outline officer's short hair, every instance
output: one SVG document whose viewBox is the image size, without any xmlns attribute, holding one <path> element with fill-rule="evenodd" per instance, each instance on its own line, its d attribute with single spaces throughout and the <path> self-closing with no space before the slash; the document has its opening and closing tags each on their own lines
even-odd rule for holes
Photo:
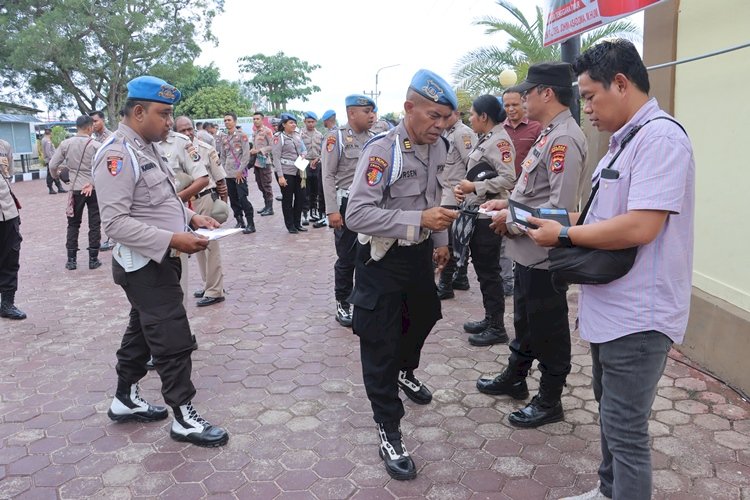
<svg viewBox="0 0 750 500">
<path fill-rule="evenodd" d="M 573 99 L 573 87 L 563 87 L 547 85 L 539 85 L 536 89 L 530 90 L 533 92 L 540 92 L 541 89 L 548 88 L 552 90 L 555 96 L 559 103 L 569 108 Z"/>
<path fill-rule="evenodd" d="M 644 93 L 649 94 L 650 84 L 647 71 L 642 59 L 632 42 L 624 39 L 603 40 L 587 50 L 575 59 L 572 67 L 577 77 L 586 72 L 592 80 L 601 83 L 605 89 L 609 89 L 611 83 L 619 72 L 625 76 Z"/>
<path fill-rule="evenodd" d="M 103 112 L 99 110 L 98 110 L 88 113 L 88 116 L 92 117 L 97 116 L 102 120 L 105 120 L 105 116 Z"/>
<path fill-rule="evenodd" d="M 205 122 L 202 124 L 202 128 L 203 130 L 207 130 L 211 128 L 217 127 L 217 125 L 211 122 Z"/>
<path fill-rule="evenodd" d="M 489 94 L 485 94 L 478 97 L 473 101 L 472 106 L 478 115 L 485 114 L 496 124 L 503 122 L 507 116 L 497 97 Z"/>
<path fill-rule="evenodd" d="M 231 116 L 236 123 L 237 119 L 237 115 L 233 112 L 228 112 L 223 114 L 224 117 L 229 116 Z"/>
<path fill-rule="evenodd" d="M 123 107 L 122 112 L 122 116 L 130 116 L 133 110 L 137 105 L 141 105 L 144 109 L 148 109 L 148 108 L 152 102 L 150 101 L 144 101 L 133 99 L 127 99 Z"/>
<path fill-rule="evenodd" d="M 198 129 L 202 128 L 203 124 L 203 122 L 199 122 L 201 121 L 195 123 L 195 128 Z"/>
<path fill-rule="evenodd" d="M 93 118 L 89 115 L 80 115 L 76 120 L 76 127 L 78 130 L 82 130 L 88 128 L 88 127 L 93 125 Z"/>
<path fill-rule="evenodd" d="M 253 116 L 257 115 L 261 115 L 259 116 L 263 117 L 265 116 L 263 112 L 259 111 L 257 111 L 253 113 Z"/>
</svg>

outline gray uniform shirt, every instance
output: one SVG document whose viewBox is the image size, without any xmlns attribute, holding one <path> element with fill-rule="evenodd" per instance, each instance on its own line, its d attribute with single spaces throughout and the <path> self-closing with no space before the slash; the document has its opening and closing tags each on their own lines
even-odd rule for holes
<svg viewBox="0 0 750 500">
<path fill-rule="evenodd" d="M 59 168 L 64 163 L 68 168 L 72 185 L 71 189 L 75 191 L 80 191 L 85 184 L 93 183 L 91 171 L 93 158 L 97 150 L 102 144 L 87 135 L 77 135 L 63 141 L 57 149 L 49 162 L 50 173 L 54 179 L 59 178 Z"/>
<path fill-rule="evenodd" d="M 411 241 L 418 241 L 421 234 L 421 212 L 440 205 L 441 187 L 438 180 L 438 171 L 444 167 L 448 149 L 444 140 L 440 139 L 433 145 L 416 145 L 410 139 L 402 121 L 399 125 L 364 148 L 357 166 L 351 187 L 347 208 L 347 226 L 350 230 L 368 235 L 395 238 Z M 395 144 L 401 148 L 401 174 L 388 185 L 393 173 Z M 432 237 L 435 247 L 447 246 L 448 242 L 447 231 L 432 232 Z"/>
<path fill-rule="evenodd" d="M 227 133 L 218 138 L 220 145 L 219 149 L 225 170 L 228 176 L 234 177 L 238 171 L 244 170 L 250 160 L 250 152 L 248 135 L 236 128 L 232 134 Z"/>
<path fill-rule="evenodd" d="M 331 129 L 325 136 L 321 156 L 322 179 L 325 202 L 328 213 L 335 213 L 339 211 L 336 193 L 337 189 L 349 190 L 352 183 L 363 146 L 373 135 L 369 130 L 358 134 L 347 125 Z"/>
<path fill-rule="evenodd" d="M 213 147 L 215 147 L 215 139 L 213 135 L 206 130 L 202 129 L 198 131 L 197 130 L 196 136 L 197 138 Z"/>
<path fill-rule="evenodd" d="M 461 180 L 466 178 L 468 158 L 470 153 L 475 147 L 478 141 L 477 136 L 470 127 L 467 126 L 459 119 L 452 127 L 443 133 L 449 143 L 449 150 L 448 155 L 444 169 L 439 174 L 439 179 L 443 190 L 441 204 L 443 206 L 457 206 L 458 204 L 454 194 L 453 189 Z"/>
<path fill-rule="evenodd" d="M 581 176 L 586 160 L 587 144 L 584 134 L 567 109 L 557 115 L 539 136 L 522 164 L 522 171 L 510 198 L 533 208 L 544 207 L 564 208 L 571 212 L 577 209 L 579 187 L 582 181 Z M 543 261 L 547 258 L 548 249 L 537 245 L 526 235 L 520 232 L 517 236 L 508 238 L 506 248 L 508 257 L 526 267 Z M 534 267 L 541 269 L 548 269 L 548 261 Z"/>
<path fill-rule="evenodd" d="M 297 132 L 290 136 L 283 132 L 277 132 L 273 137 L 271 153 L 275 172 L 279 176 L 295 176 L 299 175 L 300 171 L 294 164 L 295 160 L 300 156 L 304 157 L 305 151 L 305 147 L 303 142 L 299 133 Z"/>
<path fill-rule="evenodd" d="M 175 190 L 173 174 L 155 144 L 147 142 L 128 126 L 122 123 L 115 132 L 114 138 L 104 143 L 95 156 L 93 174 L 103 226 L 106 234 L 116 241 L 157 262 L 161 262 L 166 255 L 173 233 L 184 232 L 194 212 L 184 207 Z"/>
<path fill-rule="evenodd" d="M 317 159 L 321 157 L 321 152 L 323 139 L 323 135 L 316 129 L 311 132 L 304 128 L 300 133 L 301 138 L 307 150 L 305 158 L 309 160 Z"/>
<path fill-rule="evenodd" d="M 169 136 L 159 144 L 168 165 L 175 173 L 182 171 L 196 180 L 202 177 L 209 176 L 205 166 L 205 162 L 197 149 L 186 135 L 175 132 L 170 132 Z"/>
<path fill-rule="evenodd" d="M 45 135 L 41 142 L 45 165 L 48 165 L 52 158 L 55 152 L 55 148 L 51 140 L 51 138 Z"/>
<path fill-rule="evenodd" d="M 208 173 L 209 179 L 209 183 L 206 189 L 212 189 L 216 187 L 216 182 L 226 178 L 226 172 L 222 166 L 216 149 L 208 143 L 204 142 L 197 138 L 192 141 L 198 151 L 205 168 Z"/>
<path fill-rule="evenodd" d="M 98 133 L 91 134 L 93 138 L 100 143 L 102 143 L 108 139 L 112 135 L 112 131 L 111 131 L 105 127 L 104 127 L 101 133 L 97 134 Z"/>
<path fill-rule="evenodd" d="M 10 179 L 13 175 L 13 154 L 11 145 L 6 141 L 0 139 L 0 176 L 3 179 L 0 179 L 0 221 L 7 221 L 20 216 L 12 195 L 11 194 Z"/>
<path fill-rule="evenodd" d="M 511 190 L 514 188 L 516 179 L 514 163 L 515 159 L 515 148 L 502 123 L 496 125 L 486 134 L 480 137 L 476 146 L 469 156 L 467 171 L 479 163 L 484 161 L 491 165 L 497 172 L 499 176 L 483 181 L 474 181 L 475 192 L 467 194 L 465 200 L 466 205 L 479 205 L 490 199 L 507 199 Z M 490 218 L 484 214 L 479 214 L 479 218 Z"/>
</svg>

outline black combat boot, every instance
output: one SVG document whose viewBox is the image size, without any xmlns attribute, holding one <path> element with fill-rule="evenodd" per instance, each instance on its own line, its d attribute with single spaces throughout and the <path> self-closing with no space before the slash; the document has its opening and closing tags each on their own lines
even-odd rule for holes
<svg viewBox="0 0 750 500">
<path fill-rule="evenodd" d="M 518 370 L 507 367 L 502 373 L 491 379 L 485 378 L 479 378 L 476 383 L 477 389 L 484 394 L 497 395 L 508 395 L 515 399 L 522 400 L 527 398 L 529 394 L 525 376 L 518 373 Z"/>
<path fill-rule="evenodd" d="M 409 399 L 416 403 L 421 405 L 428 404 L 432 401 L 432 394 L 430 390 L 414 376 L 413 370 L 400 370 L 398 377 L 398 386 L 402 389 Z"/>
<path fill-rule="evenodd" d="M 336 321 L 345 327 L 352 327 L 352 317 L 351 306 L 348 302 L 344 301 L 340 301 L 336 300 Z"/>
<path fill-rule="evenodd" d="M 464 266 L 457 267 L 456 272 L 453 277 L 453 289 L 458 290 L 469 290 L 470 286 L 468 277 L 467 272 L 468 262 L 463 265 Z"/>
<path fill-rule="evenodd" d="M 443 270 L 441 271 L 437 287 L 437 292 L 439 300 L 444 300 L 454 298 L 455 294 L 453 290 L 453 276 L 456 269 L 455 260 L 451 255 Z"/>
<path fill-rule="evenodd" d="M 98 259 L 99 249 L 93 249 L 89 248 L 89 261 L 88 265 L 90 270 L 96 269 L 102 266 L 102 262 Z"/>
<path fill-rule="evenodd" d="M 256 231 L 253 218 L 253 213 L 252 208 L 248 215 L 247 213 L 246 215 L 247 221 L 247 225 L 245 226 L 243 230 L 243 234 L 248 234 L 255 233 Z"/>
<path fill-rule="evenodd" d="M 301 224 L 304 226 L 308 226 L 309 224 L 308 211 L 303 211 L 302 216 Z"/>
<path fill-rule="evenodd" d="M 166 408 L 161 406 L 153 406 L 140 397 L 138 383 L 131 384 L 118 379 L 117 389 L 109 410 L 108 415 L 111 420 L 119 422 L 136 421 L 145 422 L 149 422 L 162 420 L 168 418 L 168 412 Z"/>
<path fill-rule="evenodd" d="M 481 320 L 477 321 L 469 321 L 463 324 L 463 328 L 466 333 L 474 334 L 479 333 L 487 329 L 488 325 L 489 327 L 490 320 L 489 316 L 485 316 L 485 318 Z"/>
<path fill-rule="evenodd" d="M 26 319 L 27 315 L 15 306 L 14 302 L 15 298 L 15 291 L 6 291 L 1 293 L 0 304 L 0 317 L 16 320 L 21 320 Z"/>
<path fill-rule="evenodd" d="M 229 436 L 226 430 L 218 426 L 214 426 L 207 421 L 196 411 L 191 402 L 189 402 L 178 407 L 173 407 L 173 412 L 175 417 L 171 427 L 170 436 L 177 441 L 188 442 L 203 447 L 215 447 L 222 446 L 228 442 Z"/>
<path fill-rule="evenodd" d="M 76 270 L 77 268 L 77 251 L 75 250 L 67 250 L 67 261 L 64 267 L 68 270 Z"/>
<path fill-rule="evenodd" d="M 561 395 L 565 377 L 549 377 L 543 372 L 538 394 L 534 396 L 529 404 L 525 407 L 510 414 L 508 418 L 509 422 L 516 427 L 533 428 L 563 420 L 564 414 L 561 402 Z"/>
<path fill-rule="evenodd" d="M 235 217 L 235 218 L 237 222 L 235 228 L 243 228 L 243 230 L 246 226 L 244 220 L 242 216 L 237 216 L 239 217 Z"/>
<path fill-rule="evenodd" d="M 494 315 L 489 318 L 489 322 L 486 329 L 478 333 L 469 336 L 469 344 L 476 346 L 488 346 L 501 343 L 507 343 L 509 339 L 504 326 L 502 315 Z"/>
<path fill-rule="evenodd" d="M 262 216 L 267 216 L 274 215 L 273 204 L 273 200 L 268 200 L 266 201 L 265 202 L 265 207 L 258 213 Z"/>
<path fill-rule="evenodd" d="M 383 459 L 387 473 L 393 478 L 397 480 L 408 480 L 416 478 L 416 467 L 403 442 L 399 424 L 397 423 L 377 423 L 377 427 L 380 439 L 379 455 Z"/>
</svg>

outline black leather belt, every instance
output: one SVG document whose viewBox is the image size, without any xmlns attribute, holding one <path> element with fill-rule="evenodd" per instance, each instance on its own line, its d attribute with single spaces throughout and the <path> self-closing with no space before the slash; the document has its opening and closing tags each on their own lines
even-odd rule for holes
<svg viewBox="0 0 750 500">
<path fill-rule="evenodd" d="M 215 188 L 210 188 L 212 189 L 205 190 L 195 195 L 195 199 L 198 199 L 206 195 L 212 194 L 216 192 Z"/>
</svg>

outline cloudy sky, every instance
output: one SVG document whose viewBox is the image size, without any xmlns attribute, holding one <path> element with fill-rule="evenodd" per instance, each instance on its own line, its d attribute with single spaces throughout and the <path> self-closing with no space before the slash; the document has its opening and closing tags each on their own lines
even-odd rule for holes
<svg viewBox="0 0 750 500">
<path fill-rule="evenodd" d="M 332 0 L 321 2 L 295 0 L 255 2 L 243 0 L 226 0 L 225 12 L 214 21 L 213 30 L 219 41 L 217 48 L 206 44 L 196 64 L 205 65 L 213 62 L 221 70 L 222 78 L 238 80 L 237 58 L 260 53 L 271 55 L 279 51 L 322 67 L 310 75 L 313 83 L 321 87 L 321 92 L 312 95 L 307 102 L 291 101 L 289 108 L 311 110 L 320 115 L 327 109 L 334 108 L 340 118 L 344 112 L 344 98 L 349 94 L 375 91 L 375 75 L 379 68 L 397 64 L 398 66 L 381 70 L 378 79 L 379 103 L 380 112 L 401 111 L 406 90 L 413 74 L 420 68 L 430 69 L 450 81 L 453 68 L 460 57 L 472 49 L 487 45 L 505 45 L 505 39 L 498 35 L 485 35 L 483 28 L 471 24 L 475 19 L 488 15 L 498 17 L 506 12 L 492 0 L 382 0 L 375 2 Z M 526 17 L 533 18 L 535 1 L 518 0 Z"/>
</svg>

